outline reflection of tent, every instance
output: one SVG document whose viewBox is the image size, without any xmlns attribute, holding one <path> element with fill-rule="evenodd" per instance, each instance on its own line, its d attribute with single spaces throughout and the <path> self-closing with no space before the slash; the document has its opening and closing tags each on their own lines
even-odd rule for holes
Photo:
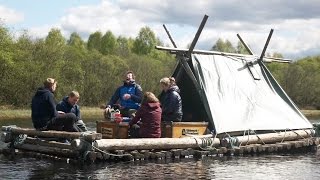
<svg viewBox="0 0 320 180">
<path fill-rule="evenodd" d="M 181 94 L 183 101 L 183 107 L 185 119 L 192 116 L 192 120 L 208 121 L 211 129 L 218 134 L 226 132 L 231 132 L 253 130 L 257 131 L 261 130 L 265 131 L 295 129 L 301 129 L 312 128 L 311 124 L 303 115 L 278 84 L 264 64 L 263 61 L 270 58 L 263 57 L 265 52 L 273 31 L 271 31 L 268 38 L 262 54 L 259 58 L 253 54 L 249 47 L 243 42 L 239 35 L 238 36 L 251 55 L 245 55 L 207 51 L 198 51 L 193 49 L 205 23 L 207 16 L 205 16 L 196 35 L 194 40 L 191 45 L 190 49 L 177 49 L 169 33 L 167 32 L 175 47 L 176 48 L 157 47 L 157 49 L 166 50 L 176 54 L 179 61 L 180 62 L 175 69 L 174 76 L 181 90 Z"/>
</svg>

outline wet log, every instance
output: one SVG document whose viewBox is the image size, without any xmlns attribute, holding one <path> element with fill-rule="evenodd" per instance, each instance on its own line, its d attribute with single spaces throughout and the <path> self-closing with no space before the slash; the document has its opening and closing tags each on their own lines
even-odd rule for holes
<svg viewBox="0 0 320 180">
<path fill-rule="evenodd" d="M 273 144 L 278 142 L 289 141 L 300 140 L 298 139 L 308 138 L 315 133 L 313 129 L 309 129 L 307 130 L 299 130 L 283 132 L 275 133 L 270 133 L 254 135 L 242 136 L 237 136 L 233 138 L 237 138 L 239 143 L 248 145 L 251 144 Z M 230 140 L 227 138 L 225 138 L 221 141 L 221 145 L 225 147 L 229 147 L 230 145 Z"/>
<path fill-rule="evenodd" d="M 80 132 L 75 132 L 55 131 L 52 130 L 48 131 L 38 131 L 34 129 L 23 128 L 8 126 L 2 126 L 2 131 L 7 131 L 12 133 L 13 134 L 25 134 L 29 136 L 45 137 L 56 138 L 76 139 L 83 138 L 86 140 L 91 141 L 102 139 L 102 134 L 98 133 Z"/>
<path fill-rule="evenodd" d="M 53 155 L 56 155 L 64 157 L 76 158 L 80 157 L 80 155 L 77 151 L 73 151 L 69 149 L 63 149 L 55 147 L 42 146 L 31 144 L 18 144 L 14 146 L 15 148 L 20 149 L 36 152 Z"/>
<path fill-rule="evenodd" d="M 12 140 L 13 142 L 13 138 L 12 133 L 8 132 L 2 132 L 1 135 L 1 141 L 7 143 L 11 142 Z"/>
<path fill-rule="evenodd" d="M 42 146 L 55 147 L 63 149 L 73 149 L 71 145 L 67 143 L 63 143 L 54 141 L 48 141 L 35 138 L 27 137 L 24 141 L 25 144 L 32 144 Z"/>
<path fill-rule="evenodd" d="M 180 148 L 184 149 L 191 148 L 198 149 L 201 144 L 202 140 L 199 138 L 145 138 L 141 139 L 105 139 L 97 140 L 95 144 L 99 149 L 106 150 L 115 150 L 119 149 L 130 150 L 144 150 L 142 149 L 149 150 L 153 149 L 158 150 L 164 150 Z M 220 145 L 220 141 L 218 138 L 212 139 L 214 138 L 210 138 L 214 146 L 216 147 Z"/>
</svg>

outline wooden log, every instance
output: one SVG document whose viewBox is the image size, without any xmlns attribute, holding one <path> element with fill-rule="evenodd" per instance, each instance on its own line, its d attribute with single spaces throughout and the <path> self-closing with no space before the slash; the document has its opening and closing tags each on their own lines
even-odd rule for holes
<svg viewBox="0 0 320 180">
<path fill-rule="evenodd" d="M 277 144 L 282 145 L 282 149 L 285 150 L 291 150 L 291 143 L 285 142 L 281 143 L 279 143 Z"/>
<path fill-rule="evenodd" d="M 314 130 L 310 129 L 308 130 L 299 130 L 283 132 L 276 133 L 258 134 L 259 138 L 258 139 L 257 135 L 241 136 L 236 136 L 237 140 L 238 138 L 239 143 L 248 145 L 249 144 L 260 144 L 263 142 L 262 141 L 267 144 L 270 144 L 278 142 L 287 141 L 300 140 L 298 139 L 309 138 L 311 134 L 312 135 L 314 134 Z"/>
<path fill-rule="evenodd" d="M 208 150 L 209 152 L 209 154 L 207 155 L 213 156 L 217 156 L 218 152 L 219 154 L 219 149 L 215 148 L 212 148 Z"/>
<path fill-rule="evenodd" d="M 110 157 L 109 153 L 104 151 L 102 151 L 103 158 L 104 160 L 108 160 Z"/>
<path fill-rule="evenodd" d="M 36 152 L 53 155 L 58 155 L 58 156 L 74 158 L 77 158 L 81 155 L 77 152 L 79 151 L 73 151 L 69 149 L 63 149 L 55 147 L 39 146 L 40 145 L 28 144 L 19 144 L 14 146 L 15 148 L 20 149 Z"/>
<path fill-rule="evenodd" d="M 186 149 L 189 151 L 189 157 L 194 155 L 194 149 L 190 148 Z"/>
<path fill-rule="evenodd" d="M 235 149 L 233 147 L 232 149 L 228 149 L 228 150 L 227 154 L 231 156 L 233 156 L 235 153 Z"/>
<path fill-rule="evenodd" d="M 87 151 L 85 154 L 85 161 L 91 163 L 95 162 L 97 158 L 97 157 L 96 153 L 91 151 Z"/>
<path fill-rule="evenodd" d="M 168 151 L 165 151 L 165 158 L 167 159 L 171 159 L 172 157 L 172 152 Z"/>
<path fill-rule="evenodd" d="M 8 126 L 2 126 L 2 131 L 7 131 L 12 133 L 13 134 L 26 134 L 29 136 L 45 137 L 56 138 L 76 139 L 78 139 L 82 137 L 86 140 L 91 141 L 102 139 L 102 134 L 100 133 L 95 133 L 79 132 L 75 132 L 55 131 L 52 130 L 48 131 L 38 131 L 34 129 L 23 128 Z"/>
<path fill-rule="evenodd" d="M 104 139 L 98 140 L 96 141 L 96 145 L 99 149 L 108 150 L 115 150 L 119 149 L 130 150 L 140 150 L 147 149 L 152 150 L 150 149 L 161 150 L 165 150 L 181 148 L 183 149 L 192 148 L 197 149 L 201 143 L 201 139 L 197 138 L 144 138 L 142 139 Z M 220 140 L 217 138 L 213 139 L 212 137 L 213 146 L 217 148 L 220 144 Z"/>
<path fill-rule="evenodd" d="M 315 137 L 314 139 L 313 137 L 314 145 L 318 146 L 320 142 L 319 138 L 317 137 Z"/>
<path fill-rule="evenodd" d="M 156 159 L 156 155 L 155 152 L 150 152 L 150 158 L 152 159 Z"/>
<path fill-rule="evenodd" d="M 208 155 L 209 153 L 209 151 L 197 150 L 195 150 L 195 152 L 194 156 L 197 158 L 202 158 Z"/>
<path fill-rule="evenodd" d="M 1 135 L 1 141 L 5 143 L 8 143 L 14 140 L 13 139 L 12 133 L 8 132 L 2 132 Z"/>
<path fill-rule="evenodd" d="M 96 159 L 99 160 L 104 160 L 102 153 L 99 152 L 95 152 L 96 156 Z"/>
<path fill-rule="evenodd" d="M 226 147 L 220 147 L 218 151 L 219 154 L 226 154 L 228 150 Z"/>
<path fill-rule="evenodd" d="M 181 156 L 185 158 L 187 157 L 187 159 L 189 155 L 189 151 L 187 150 L 181 150 Z"/>
<path fill-rule="evenodd" d="M 145 159 L 149 159 L 150 158 L 150 154 L 149 150 L 141 150 L 140 153 L 143 154 L 143 155 Z"/>
<path fill-rule="evenodd" d="M 28 137 L 24 140 L 24 143 L 28 144 L 32 144 L 42 146 L 55 147 L 63 149 L 73 149 L 71 145 L 66 143 L 64 143 L 53 141 L 47 141 L 36 138 Z"/>
<path fill-rule="evenodd" d="M 182 149 L 172 149 L 171 151 L 174 157 L 176 158 L 180 158 Z"/>
<path fill-rule="evenodd" d="M 156 153 L 156 158 L 159 159 L 164 159 L 165 158 L 165 154 L 161 152 L 156 152 L 155 155 Z"/>
</svg>

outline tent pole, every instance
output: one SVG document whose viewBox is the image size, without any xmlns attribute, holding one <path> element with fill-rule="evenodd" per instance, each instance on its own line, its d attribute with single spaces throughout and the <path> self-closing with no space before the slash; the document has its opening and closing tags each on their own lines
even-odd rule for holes
<svg viewBox="0 0 320 180">
<path fill-rule="evenodd" d="M 266 42 L 262 52 L 260 56 L 260 57 L 259 61 L 262 62 L 264 56 L 267 48 L 270 40 L 273 33 L 273 29 L 271 29 Z"/>
<path fill-rule="evenodd" d="M 243 44 L 247 51 L 248 51 L 250 55 L 254 55 L 252 50 L 250 48 L 243 40 L 239 34 L 237 34 L 237 36 L 242 44 Z"/>
<path fill-rule="evenodd" d="M 172 37 L 166 27 L 164 23 L 163 26 L 170 40 L 174 47 L 174 48 L 178 48 L 177 47 Z"/>
<path fill-rule="evenodd" d="M 203 19 L 194 38 L 191 44 L 188 52 L 187 57 L 190 57 L 197 42 L 204 27 L 208 18 L 208 15 L 204 15 Z"/>
</svg>

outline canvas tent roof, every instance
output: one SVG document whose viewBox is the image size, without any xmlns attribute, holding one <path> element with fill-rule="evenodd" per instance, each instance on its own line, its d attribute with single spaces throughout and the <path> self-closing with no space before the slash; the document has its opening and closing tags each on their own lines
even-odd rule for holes
<svg viewBox="0 0 320 180">
<path fill-rule="evenodd" d="M 281 88 L 272 76 L 266 67 L 261 63 L 254 63 L 250 69 L 245 65 L 249 62 L 257 62 L 257 59 L 249 58 L 241 58 L 216 55 L 208 55 L 192 54 L 192 58 L 189 64 L 200 88 L 198 91 L 190 78 L 180 64 L 174 73 L 181 91 L 181 95 L 183 100 L 183 106 L 185 115 L 192 114 L 195 119 L 207 119 L 214 130 L 218 133 L 252 130 L 280 130 L 312 128 L 311 123 L 307 120 Z M 255 71 L 253 75 L 251 71 Z"/>
<path fill-rule="evenodd" d="M 165 50 L 175 54 L 179 62 L 176 67 L 173 75 L 176 79 L 177 84 L 180 88 L 183 106 L 184 120 L 207 120 L 209 123 L 209 127 L 215 134 L 253 130 L 258 131 L 290 130 L 297 129 L 306 129 L 313 128 L 312 124 L 305 117 L 276 81 L 263 62 L 264 61 L 289 62 L 286 59 L 269 57 L 264 56 L 273 32 L 272 28 L 270 32 L 263 49 L 260 57 L 255 56 L 247 44 L 242 39 L 238 33 L 237 36 L 250 55 L 228 53 L 212 51 L 194 50 L 195 45 L 209 16 L 205 15 L 193 40 L 189 49 L 178 49 L 165 25 L 163 25 L 174 48 L 163 47 L 157 46 L 156 49 Z"/>
</svg>

